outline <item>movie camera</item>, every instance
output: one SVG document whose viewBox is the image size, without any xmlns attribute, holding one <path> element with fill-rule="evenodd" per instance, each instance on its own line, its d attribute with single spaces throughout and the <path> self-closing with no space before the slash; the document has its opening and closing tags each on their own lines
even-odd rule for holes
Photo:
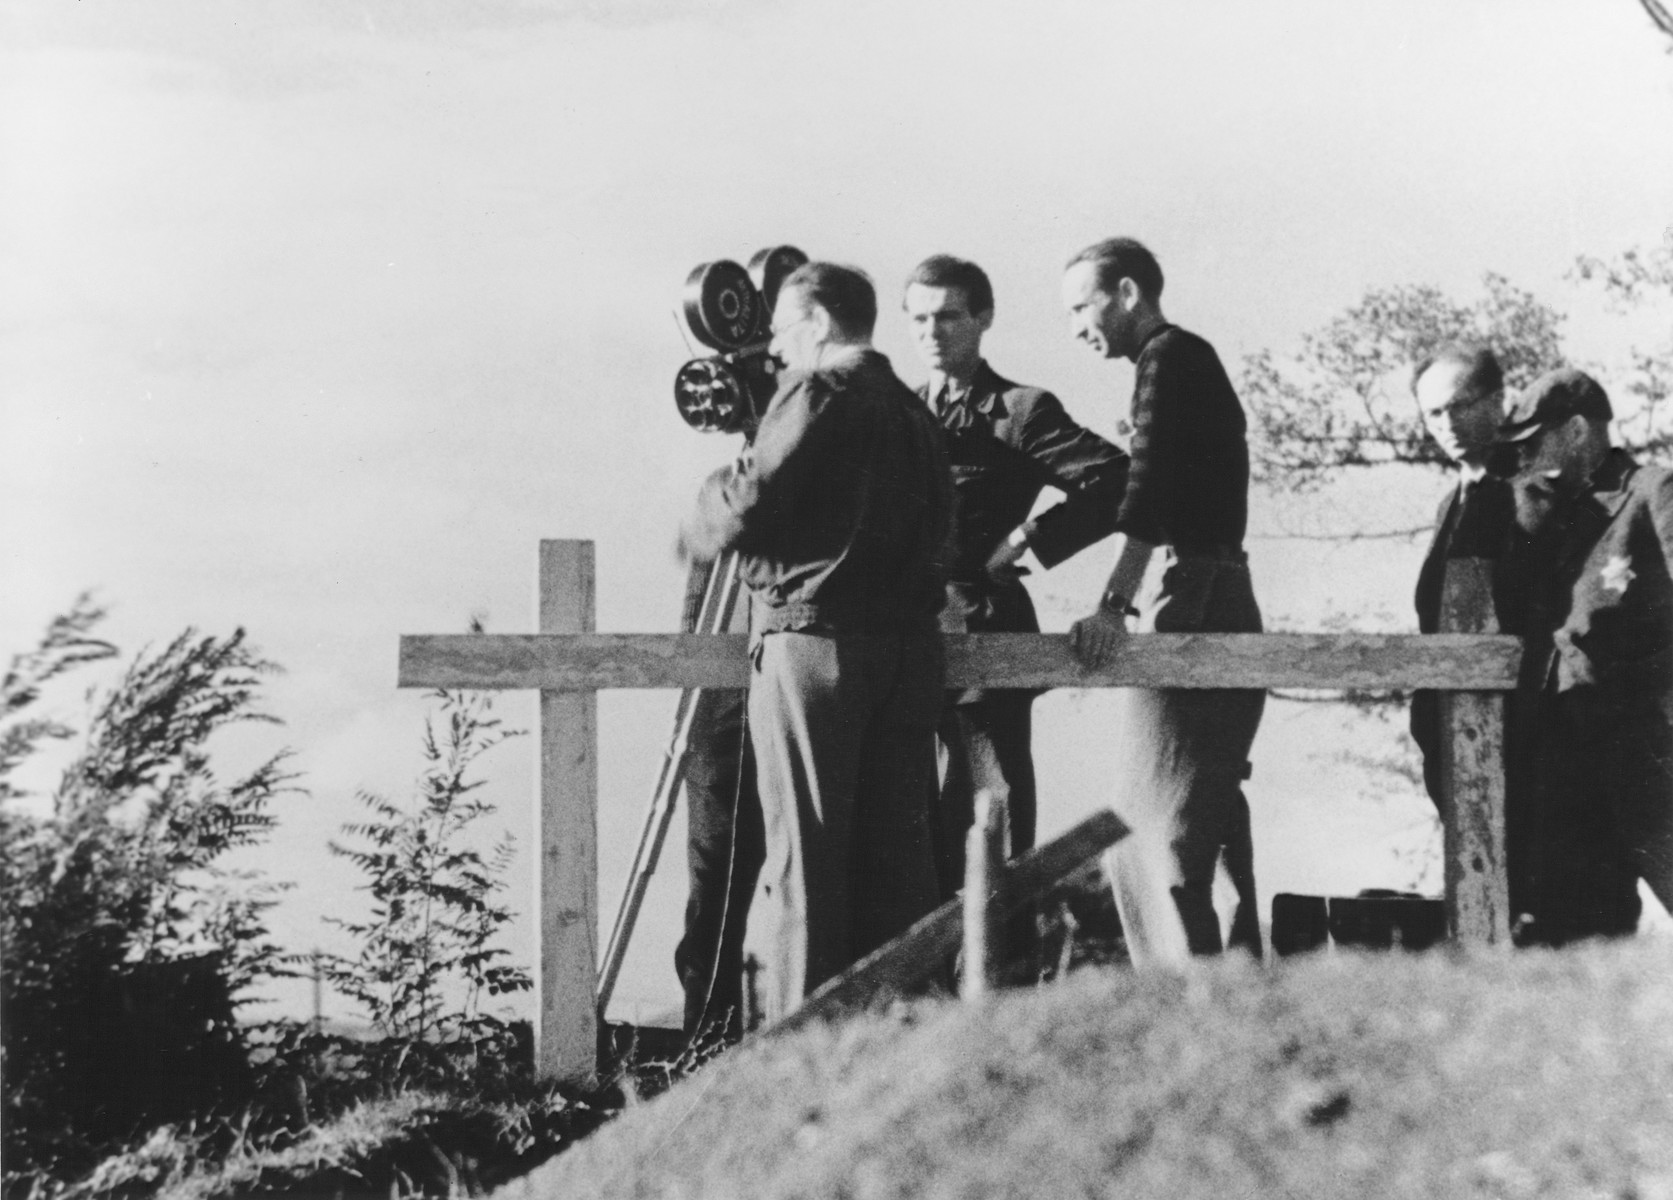
<svg viewBox="0 0 1673 1200">
<path fill-rule="evenodd" d="M 778 364 L 768 351 L 772 313 L 782 280 L 809 259 L 805 253 L 790 245 L 765 247 L 752 256 L 747 267 L 726 259 L 700 264 L 688 275 L 683 296 L 683 317 L 693 338 L 719 353 L 686 362 L 678 371 L 674 385 L 675 403 L 684 421 L 699 432 L 742 433 L 751 437 L 775 389 Z"/>
</svg>

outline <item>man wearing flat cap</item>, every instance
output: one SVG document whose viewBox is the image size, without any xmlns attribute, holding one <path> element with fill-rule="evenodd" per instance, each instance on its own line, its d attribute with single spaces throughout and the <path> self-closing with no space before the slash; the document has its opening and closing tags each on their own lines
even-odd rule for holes
<svg viewBox="0 0 1673 1200">
<path fill-rule="evenodd" d="M 1533 919 L 1520 940 L 1555 945 L 1589 937 L 1634 933 L 1641 912 L 1637 884 L 1641 878 L 1664 904 L 1673 907 L 1673 531 L 1673 472 L 1639 464 L 1610 439 L 1611 404 L 1599 383 L 1581 371 L 1561 368 L 1537 379 L 1510 407 L 1500 437 L 1518 448 L 1518 522 L 1531 533 L 1526 545 L 1525 649 L 1510 747 L 1511 793 L 1524 796 L 1534 828 L 1528 908 Z"/>
</svg>

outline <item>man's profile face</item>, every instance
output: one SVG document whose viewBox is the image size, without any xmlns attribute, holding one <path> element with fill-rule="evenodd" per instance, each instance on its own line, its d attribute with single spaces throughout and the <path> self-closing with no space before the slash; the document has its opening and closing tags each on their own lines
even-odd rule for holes
<svg viewBox="0 0 1673 1200">
<path fill-rule="evenodd" d="M 1416 381 L 1414 392 L 1426 430 L 1451 461 L 1479 461 L 1494 443 L 1498 426 L 1503 416 L 1501 392 L 1473 393 L 1463 383 L 1470 368 L 1464 362 L 1441 361 L 1430 366 Z"/>
<path fill-rule="evenodd" d="M 768 350 L 790 370 L 816 368 L 829 324 L 828 316 L 817 306 L 809 303 L 803 289 L 784 288 L 778 294 L 771 323 L 772 335 Z"/>
<path fill-rule="evenodd" d="M 1096 264 L 1083 261 L 1074 264 L 1065 271 L 1062 283 L 1062 300 L 1069 317 L 1070 330 L 1073 337 L 1086 343 L 1103 358 L 1127 357 L 1136 317 L 1120 298 L 1105 291 L 1098 280 Z"/>
<path fill-rule="evenodd" d="M 992 323 L 992 312 L 973 314 L 962 289 L 930 286 L 912 282 L 906 289 L 904 305 L 917 351 L 925 365 L 933 371 L 966 377 L 979 363 L 981 338 Z"/>
</svg>

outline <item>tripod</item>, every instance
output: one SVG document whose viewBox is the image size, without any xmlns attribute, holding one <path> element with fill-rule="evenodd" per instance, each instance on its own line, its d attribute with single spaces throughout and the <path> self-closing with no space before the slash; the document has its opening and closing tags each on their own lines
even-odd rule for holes
<svg viewBox="0 0 1673 1200">
<path fill-rule="evenodd" d="M 625 888 L 602 958 L 596 1001 L 600 1013 L 606 1008 L 618 978 L 631 936 L 663 847 L 673 815 L 675 800 L 684 779 L 690 737 L 702 689 L 683 689 L 679 695 L 672 734 L 664 754 Z M 697 634 L 725 633 L 730 624 L 741 586 L 738 577 L 739 554 L 734 552 L 719 556 L 710 567 L 695 625 Z"/>
</svg>

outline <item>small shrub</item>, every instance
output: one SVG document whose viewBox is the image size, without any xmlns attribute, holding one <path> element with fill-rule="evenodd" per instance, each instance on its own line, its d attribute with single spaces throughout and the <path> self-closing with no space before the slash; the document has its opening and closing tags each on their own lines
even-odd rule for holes
<svg viewBox="0 0 1673 1200">
<path fill-rule="evenodd" d="M 373 903 L 369 917 L 358 921 L 327 918 L 359 943 L 356 956 L 324 955 L 320 966 L 333 987 L 362 1005 L 384 1041 L 387 1077 L 429 1081 L 501 1072 L 526 1056 L 510 1023 L 484 1009 L 486 1000 L 532 987 L 527 970 L 504 962 L 509 953 L 496 942 L 512 918 L 501 897 L 514 848 L 509 833 L 486 855 L 466 843 L 470 832 L 495 809 L 475 795 L 483 780 L 466 778 L 479 757 L 516 734 L 491 715 L 491 700 L 482 693 L 444 691 L 436 693 L 440 709 L 427 721 L 424 745 L 425 767 L 411 811 L 366 792 L 359 796 L 371 819 L 344 826 L 353 843 L 331 843 L 331 852 L 352 862 L 364 876 Z"/>
</svg>

